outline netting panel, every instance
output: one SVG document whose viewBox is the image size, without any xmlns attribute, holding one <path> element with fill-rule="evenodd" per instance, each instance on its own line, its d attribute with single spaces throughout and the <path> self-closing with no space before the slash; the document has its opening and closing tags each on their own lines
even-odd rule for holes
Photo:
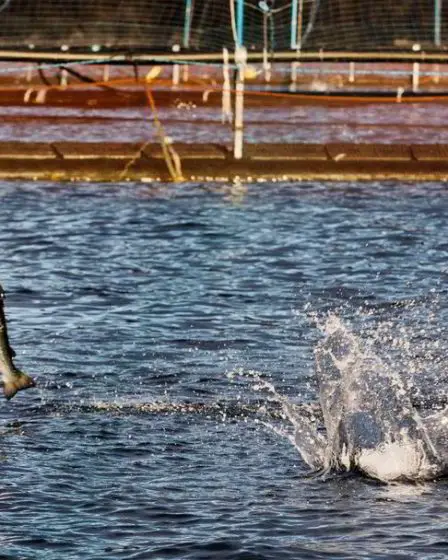
<svg viewBox="0 0 448 560">
<path fill-rule="evenodd" d="M 70 49 L 75 50 L 170 52 L 176 43 L 189 51 L 218 52 L 225 46 L 233 49 L 234 43 L 231 21 L 230 0 L 4 0 L 0 0 L 0 48 L 9 49 L 32 48 L 50 50 Z M 246 0 L 244 8 L 244 43 L 249 49 L 277 51 L 290 49 L 295 38 L 301 41 L 303 50 L 391 50 L 406 49 L 418 41 L 424 48 L 438 49 L 434 44 L 435 32 L 435 0 L 365 0 L 304 0 L 296 3 L 302 16 L 298 24 L 293 8 L 294 0 Z M 448 32 L 448 9 L 445 9 L 440 22 L 442 41 Z M 191 9 L 191 20 L 188 19 L 188 5 Z"/>
</svg>

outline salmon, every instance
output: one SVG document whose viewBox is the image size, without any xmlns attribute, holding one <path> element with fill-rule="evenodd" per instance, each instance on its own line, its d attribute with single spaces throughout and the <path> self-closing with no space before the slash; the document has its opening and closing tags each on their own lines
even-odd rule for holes
<svg viewBox="0 0 448 560">
<path fill-rule="evenodd" d="M 13 361 L 15 353 L 9 343 L 6 318 L 4 308 L 5 292 L 0 285 L 0 370 L 2 381 L 4 395 L 9 401 L 18 391 L 36 386 L 35 381 L 27 374 L 18 369 L 15 365 Z"/>
</svg>

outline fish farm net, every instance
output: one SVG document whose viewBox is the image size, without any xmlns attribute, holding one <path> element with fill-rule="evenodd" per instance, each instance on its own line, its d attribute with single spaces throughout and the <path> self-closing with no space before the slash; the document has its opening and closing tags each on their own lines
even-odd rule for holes
<svg viewBox="0 0 448 560">
<path fill-rule="evenodd" d="M 219 52 L 224 47 L 233 48 L 237 39 L 250 50 L 286 51 L 291 49 L 307 51 L 326 50 L 361 51 L 401 51 L 411 49 L 413 44 L 418 43 L 422 49 L 437 51 L 443 49 L 444 38 L 448 31 L 448 9 L 442 10 L 442 0 L 373 0 L 360 2 L 355 0 L 164 0 L 0 0 L 0 49 L 5 50 L 24 50 L 86 52 L 172 52 L 173 48 L 195 52 Z"/>
</svg>

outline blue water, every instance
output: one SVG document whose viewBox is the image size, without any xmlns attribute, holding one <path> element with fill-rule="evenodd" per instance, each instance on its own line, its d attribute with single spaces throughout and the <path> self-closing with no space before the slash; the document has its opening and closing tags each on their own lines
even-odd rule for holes
<svg viewBox="0 0 448 560">
<path fill-rule="evenodd" d="M 448 192 L 444 185 L 379 184 L 141 185 L 60 185 L 5 183 L 0 184 L 1 281 L 7 293 L 6 310 L 17 364 L 36 376 L 39 386 L 1 404 L 0 554 L 2 559 L 229 559 L 410 558 L 443 559 L 448 555 L 448 483 L 442 480 L 422 485 L 382 485 L 354 475 L 313 478 L 293 446 L 270 430 L 253 411 L 261 403 L 267 410 L 262 421 L 278 423 L 268 403 L 243 378 L 252 369 L 266 376 L 279 391 L 300 403 L 315 399 L 313 350 L 321 335 L 312 317 L 335 312 L 365 334 L 369 329 L 385 334 L 378 344 L 383 356 L 400 365 L 412 363 L 419 390 L 430 399 L 446 395 L 445 355 L 448 314 L 446 281 L 448 274 Z"/>
</svg>

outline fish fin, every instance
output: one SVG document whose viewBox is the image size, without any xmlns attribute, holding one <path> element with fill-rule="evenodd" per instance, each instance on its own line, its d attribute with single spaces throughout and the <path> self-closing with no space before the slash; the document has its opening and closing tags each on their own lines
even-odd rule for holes
<svg viewBox="0 0 448 560">
<path fill-rule="evenodd" d="M 23 372 L 18 371 L 16 376 L 10 381 L 5 382 L 3 386 L 3 391 L 6 399 L 10 400 L 18 391 L 36 386 L 35 381 L 27 374 Z"/>
</svg>

